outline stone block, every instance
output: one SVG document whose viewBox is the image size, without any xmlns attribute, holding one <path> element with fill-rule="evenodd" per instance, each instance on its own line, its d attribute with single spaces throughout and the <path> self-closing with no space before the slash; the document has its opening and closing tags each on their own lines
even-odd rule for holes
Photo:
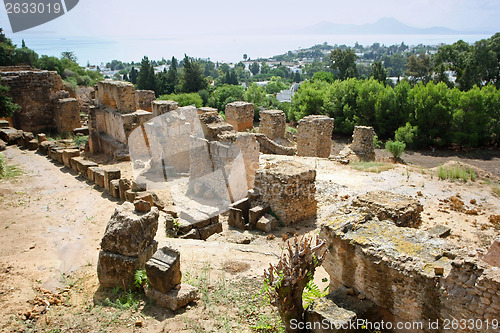
<svg viewBox="0 0 500 333">
<path fill-rule="evenodd" d="M 9 128 L 10 126 L 10 125 L 9 121 L 5 120 L 0 120 L 0 129 L 2 129 Z"/>
<path fill-rule="evenodd" d="M 254 108 L 254 104 L 241 101 L 236 102 L 228 103 L 225 108 L 226 122 L 233 126 L 236 131 L 242 131 L 253 128 Z"/>
<path fill-rule="evenodd" d="M 119 196 L 121 200 L 127 200 L 126 196 L 126 192 L 131 189 L 131 181 L 125 178 L 121 178 L 119 181 Z"/>
<path fill-rule="evenodd" d="M 134 206 L 136 211 L 142 213 L 146 213 L 151 211 L 152 205 L 150 202 L 136 198 L 134 202 Z"/>
<path fill-rule="evenodd" d="M 63 163 L 67 168 L 71 168 L 71 158 L 80 156 L 80 152 L 79 149 L 66 149 L 62 151 L 62 155 Z"/>
<path fill-rule="evenodd" d="M 110 186 L 109 192 L 111 195 L 112 196 L 117 199 L 120 199 L 119 184 L 119 180 L 117 179 L 110 181 Z"/>
<path fill-rule="evenodd" d="M 97 105 L 101 106 L 105 109 L 115 110 L 120 113 L 131 113 L 136 111 L 136 106 L 135 89 L 133 84 L 128 82 L 106 80 L 97 83 L 96 98 Z"/>
<path fill-rule="evenodd" d="M 60 164 L 64 164 L 63 156 L 64 148 L 60 149 L 56 149 L 55 152 L 55 160 Z"/>
<path fill-rule="evenodd" d="M 218 223 L 211 224 L 203 228 L 199 229 L 200 238 L 203 240 L 206 240 L 211 236 L 217 233 L 221 233 L 223 230 L 222 223 L 216 222 Z"/>
<path fill-rule="evenodd" d="M 179 218 L 188 222 L 192 225 L 193 228 L 197 228 L 198 229 L 206 226 L 210 224 L 210 217 L 207 215 L 195 209 L 191 209 L 187 210 L 181 210 L 179 217 Z"/>
<path fill-rule="evenodd" d="M 135 90 L 136 105 L 136 109 L 139 110 L 143 110 L 147 111 L 152 112 L 152 102 L 156 99 L 155 92 L 151 90 Z"/>
<path fill-rule="evenodd" d="M 98 186 L 102 188 L 106 187 L 105 186 L 104 179 L 105 172 L 104 169 L 100 168 L 96 168 L 95 170 L 94 168 L 93 179 L 94 183 Z"/>
<path fill-rule="evenodd" d="M 260 218 L 257 222 L 256 225 L 256 229 L 264 232 L 268 233 L 278 228 L 279 224 L 276 218 L 270 214 L 266 214 Z"/>
<path fill-rule="evenodd" d="M 181 284 L 177 288 L 173 289 L 166 294 L 152 288 L 145 286 L 145 294 L 147 298 L 153 299 L 156 304 L 165 308 L 175 311 L 189 304 L 189 303 L 198 299 L 198 288 L 185 284 Z"/>
<path fill-rule="evenodd" d="M 163 293 L 166 293 L 181 282 L 180 259 L 180 254 L 177 250 L 167 247 L 162 247 L 155 252 L 151 259 L 147 262 L 145 267 L 149 283 L 151 287 Z"/>
<path fill-rule="evenodd" d="M 33 139 L 28 142 L 27 147 L 29 150 L 33 150 L 33 151 L 38 149 L 39 144 L 37 139 Z"/>
<path fill-rule="evenodd" d="M 169 100 L 165 101 L 156 100 L 152 102 L 152 111 L 154 116 L 158 116 L 171 111 L 175 110 L 179 108 L 179 104 L 177 102 Z"/>
<path fill-rule="evenodd" d="M 316 172 L 313 168 L 294 160 L 288 161 L 280 161 L 256 172 L 255 187 L 261 195 L 262 200 L 270 205 L 271 209 L 281 221 L 286 225 L 304 220 L 312 217 L 317 214 L 317 201 L 315 197 L 316 191 L 315 182 L 316 176 Z"/>
<path fill-rule="evenodd" d="M 90 134 L 89 132 L 89 128 L 84 126 L 85 127 L 80 127 L 73 129 L 73 133 L 76 135 L 88 136 Z"/>
<path fill-rule="evenodd" d="M 6 150 L 7 145 L 5 141 L 4 143 L 4 141 L 0 139 L 0 151 L 2 151 Z"/>
<path fill-rule="evenodd" d="M 142 253 L 153 241 L 157 231 L 158 225 L 159 212 L 157 208 L 152 208 L 149 213 L 137 213 L 133 204 L 127 202 L 122 205 L 118 206 L 107 225 L 106 230 L 101 242 L 101 249 L 108 252 L 117 253 L 127 256 L 135 256 L 139 253 Z"/>
<path fill-rule="evenodd" d="M 493 242 L 493 243 L 490 247 L 487 254 L 481 259 L 486 262 L 492 266 L 500 268 L 500 237 L 497 237 Z"/>
<path fill-rule="evenodd" d="M 41 144 L 43 142 L 47 141 L 46 134 L 41 133 L 37 135 L 37 139 L 39 144 Z"/>
<path fill-rule="evenodd" d="M 45 154 L 43 155 L 48 155 L 49 149 L 56 145 L 54 142 L 50 141 L 44 141 L 40 143 L 38 148 L 40 153 Z"/>
<path fill-rule="evenodd" d="M 0 138 L 4 141 L 9 145 L 13 145 L 18 143 L 18 140 L 20 140 L 22 136 L 23 132 L 22 130 L 18 130 L 14 128 L 6 128 L 0 130 Z"/>
<path fill-rule="evenodd" d="M 77 98 L 64 98 L 66 99 L 61 99 L 57 102 L 57 106 L 55 109 L 55 122 L 58 133 L 73 133 L 73 129 L 80 127 L 80 107 Z"/>
<path fill-rule="evenodd" d="M 138 192 L 136 192 L 132 190 L 126 190 L 125 193 L 125 200 L 131 203 L 133 203 L 134 202 Z"/>
<path fill-rule="evenodd" d="M 303 118 L 298 122 L 297 141 L 297 155 L 302 156 L 329 158 L 332 146 L 332 141 L 331 139 L 335 120 L 326 116 L 316 115 L 312 115 Z"/>
<path fill-rule="evenodd" d="M 397 225 L 403 227 L 409 227 L 416 228 L 422 223 L 421 214 L 423 207 L 416 199 L 386 191 L 374 191 L 359 196 L 353 200 L 352 205 L 356 207 L 364 207 L 368 209 L 377 216 L 379 220 L 383 220 L 387 219 L 392 221 Z"/>
<path fill-rule="evenodd" d="M 242 210 L 235 208 L 230 208 L 229 212 L 228 223 L 230 227 L 236 228 L 241 230 L 245 230 L 246 229 L 246 225 Z"/>
<path fill-rule="evenodd" d="M 110 189 L 109 187 L 110 185 L 110 181 L 120 179 L 121 175 L 121 173 L 120 169 L 114 168 L 110 169 L 108 169 L 104 170 L 104 187 L 109 193 Z"/>
<path fill-rule="evenodd" d="M 269 139 L 274 140 L 280 138 L 284 138 L 286 129 L 286 116 L 284 112 L 280 110 L 266 110 L 264 111 L 260 111 L 260 118 L 259 133 L 266 135 Z"/>
<path fill-rule="evenodd" d="M 135 257 L 127 256 L 115 253 L 100 250 L 97 268 L 98 278 L 101 286 L 106 288 L 119 287 L 126 289 L 134 288 L 134 275 L 136 270 L 145 268 L 146 263 L 156 251 L 158 245 L 156 241 L 153 241 L 144 251 Z"/>
<path fill-rule="evenodd" d="M 85 159 L 81 157 L 76 157 L 72 158 L 73 162 L 76 166 L 76 171 L 77 171 L 82 175 L 87 178 L 88 178 L 88 169 L 91 167 L 98 167 L 98 164 L 94 162 Z"/>
<path fill-rule="evenodd" d="M 194 228 L 189 231 L 189 232 L 184 235 L 181 235 L 180 238 L 183 239 L 193 239 L 197 240 L 201 239 L 201 236 L 199 230 Z"/>
<path fill-rule="evenodd" d="M 249 209 L 249 229 L 253 231 L 256 227 L 258 220 L 265 214 L 270 212 L 271 210 L 270 206 L 268 204 L 264 204 L 262 205 L 256 206 Z"/>
</svg>

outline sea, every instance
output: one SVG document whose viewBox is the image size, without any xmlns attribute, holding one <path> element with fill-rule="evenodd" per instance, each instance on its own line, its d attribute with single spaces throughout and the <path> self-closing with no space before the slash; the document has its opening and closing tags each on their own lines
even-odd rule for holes
<svg viewBox="0 0 500 333">
<path fill-rule="evenodd" d="M 81 65 L 99 65 L 115 59 L 125 62 L 139 62 L 144 56 L 148 56 L 150 60 L 170 59 L 173 55 L 177 58 L 183 58 L 185 53 L 191 57 L 209 59 L 215 62 L 237 62 L 243 59 L 244 53 L 251 59 L 266 58 L 285 53 L 289 51 L 305 49 L 317 44 L 342 45 L 354 46 L 356 42 L 362 45 L 367 46 L 376 43 L 387 45 L 399 44 L 403 42 L 407 45 L 416 45 L 421 44 L 428 45 L 451 44 L 459 40 L 471 43 L 493 36 L 488 34 L 440 35 L 402 35 L 398 34 L 386 35 L 309 35 L 284 34 L 276 35 L 271 34 L 261 35 L 228 35 L 211 36 L 201 35 L 190 35 L 178 37 L 153 38 L 113 37 L 106 38 L 82 37 L 64 37 L 50 38 L 38 36 L 24 37 L 27 46 L 35 51 L 40 55 L 44 54 L 59 57 L 63 51 L 73 51 Z M 21 45 L 22 41 L 14 35 L 10 37 L 16 45 Z"/>
</svg>

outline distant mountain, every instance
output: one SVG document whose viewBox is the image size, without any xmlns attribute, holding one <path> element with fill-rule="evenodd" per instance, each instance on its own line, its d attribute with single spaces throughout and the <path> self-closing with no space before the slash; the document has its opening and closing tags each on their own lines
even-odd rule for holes
<svg viewBox="0 0 500 333">
<path fill-rule="evenodd" d="M 444 35 L 449 34 L 453 35 L 463 33 L 462 31 L 458 31 L 444 27 L 417 28 L 405 24 L 393 18 L 383 18 L 374 23 L 361 25 L 349 24 L 337 24 L 330 22 L 324 22 L 298 30 L 297 33 L 304 34 L 355 34 L 359 35 L 376 34 L 384 34 L 393 35 L 402 34 L 406 35 L 413 34 L 439 34 Z"/>
</svg>

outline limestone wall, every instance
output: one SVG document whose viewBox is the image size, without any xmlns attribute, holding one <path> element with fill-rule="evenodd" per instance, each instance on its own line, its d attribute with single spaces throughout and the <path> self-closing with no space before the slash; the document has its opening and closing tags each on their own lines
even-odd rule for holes
<svg viewBox="0 0 500 333">
<path fill-rule="evenodd" d="M 227 104 L 225 109 L 226 121 L 233 126 L 236 131 L 242 131 L 253 128 L 254 108 L 254 104 L 241 101 L 231 103 Z"/>
<path fill-rule="evenodd" d="M 156 99 L 155 94 L 155 92 L 151 90 L 135 90 L 136 105 L 136 109 L 139 110 L 143 110 L 147 111 L 152 112 L 152 102 Z"/>
<path fill-rule="evenodd" d="M 301 221 L 316 215 L 317 211 L 317 202 L 315 197 L 316 189 L 315 184 L 316 174 L 315 170 L 301 163 L 293 161 L 282 161 L 262 169 L 256 171 L 255 187 L 260 193 L 263 201 L 269 204 L 272 210 L 285 225 Z"/>
<path fill-rule="evenodd" d="M 96 96 L 96 104 L 104 109 L 113 110 L 119 113 L 130 113 L 136 111 L 136 98 L 134 85 L 130 82 L 106 80 L 97 83 Z"/>
<path fill-rule="evenodd" d="M 394 223 L 378 220 L 367 213 L 357 211 L 347 214 L 338 216 L 322 227 L 321 236 L 327 240 L 329 251 L 323 265 L 330 277 L 332 291 L 344 285 L 363 295 L 386 312 L 386 320 L 415 322 L 422 321 L 426 325 L 428 321 L 462 319 L 479 319 L 483 321 L 498 317 L 500 306 L 500 276 L 499 272 L 489 265 L 461 258 L 460 252 L 439 238 L 433 238 L 426 232 L 412 228 L 398 227 Z M 416 332 L 431 332 L 427 328 Z M 476 332 L 488 332 L 484 330 L 470 330 Z"/>
<path fill-rule="evenodd" d="M 169 101 L 158 100 L 156 100 L 152 102 L 152 111 L 154 115 L 154 116 L 158 116 L 176 109 L 179 108 L 179 104 L 177 102 L 168 100 Z"/>
<path fill-rule="evenodd" d="M 70 97 L 61 78 L 55 71 L 46 71 L 31 69 L 28 67 L 0 67 L 2 77 L 1 84 L 10 87 L 8 94 L 21 108 L 14 113 L 13 118 L 13 126 L 24 131 L 37 132 L 48 130 L 57 130 L 57 126 L 55 120 L 55 112 L 56 111 L 58 99 Z M 76 127 L 80 127 L 79 123 Z"/>
<path fill-rule="evenodd" d="M 334 120 L 326 116 L 312 115 L 303 118 L 298 122 L 297 143 L 297 153 L 299 156 L 320 157 L 326 158 L 330 156 L 332 141 L 331 139 L 334 125 Z"/>
<path fill-rule="evenodd" d="M 286 117 L 284 112 L 280 110 L 268 110 L 260 112 L 260 119 L 259 132 L 265 135 L 272 140 L 285 137 L 286 123 Z"/>
</svg>

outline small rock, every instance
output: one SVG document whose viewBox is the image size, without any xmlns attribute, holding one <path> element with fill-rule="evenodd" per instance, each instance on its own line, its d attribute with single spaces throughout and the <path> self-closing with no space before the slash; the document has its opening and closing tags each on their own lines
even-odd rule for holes
<svg viewBox="0 0 500 333">
<path fill-rule="evenodd" d="M 135 210 L 139 212 L 143 212 L 146 213 L 151 211 L 152 206 L 150 202 L 143 200 L 135 200 L 134 203 Z"/>
<path fill-rule="evenodd" d="M 137 321 L 136 319 L 135 326 L 136 327 L 143 327 L 143 321 L 138 319 Z"/>
<path fill-rule="evenodd" d="M 347 288 L 346 290 L 346 294 L 351 296 L 355 295 L 354 289 L 352 288 Z"/>
<path fill-rule="evenodd" d="M 359 300 L 365 300 L 366 298 L 367 297 L 363 294 L 359 294 L 358 297 Z"/>
</svg>

